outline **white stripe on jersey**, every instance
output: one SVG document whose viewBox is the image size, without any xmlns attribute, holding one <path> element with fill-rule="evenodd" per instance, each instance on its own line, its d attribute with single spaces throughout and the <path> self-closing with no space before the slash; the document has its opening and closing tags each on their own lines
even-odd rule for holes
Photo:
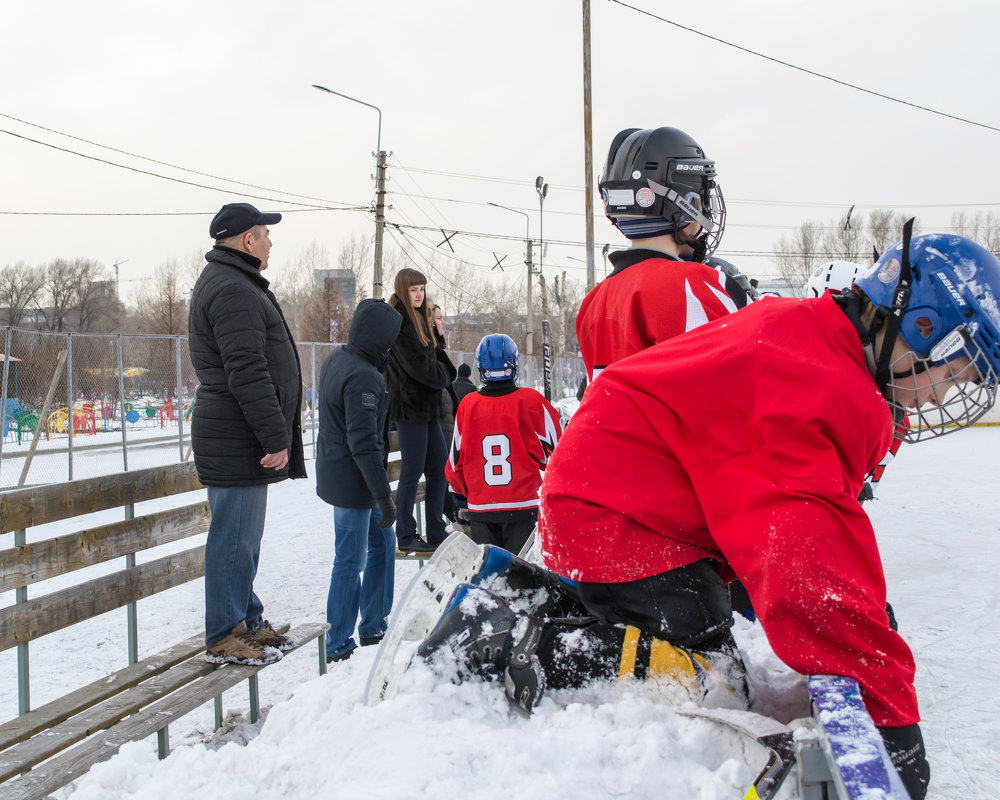
<svg viewBox="0 0 1000 800">
<path fill-rule="evenodd" d="M 477 504 L 469 503 L 468 507 L 470 511 L 507 510 L 530 509 L 528 508 L 538 507 L 539 501 L 537 497 L 529 500 L 514 502 L 499 503 Z"/>
<path fill-rule="evenodd" d="M 685 328 L 685 332 L 690 331 L 708 322 L 708 317 L 703 305 L 699 299 L 694 294 L 691 288 L 689 280 L 685 279 L 686 315 Z"/>
<path fill-rule="evenodd" d="M 717 296 L 729 313 L 735 313 L 738 309 L 735 303 L 728 293 L 721 291 L 710 285 L 707 287 Z M 724 285 L 725 277 L 726 276 L 722 275 L 722 281 Z"/>
</svg>

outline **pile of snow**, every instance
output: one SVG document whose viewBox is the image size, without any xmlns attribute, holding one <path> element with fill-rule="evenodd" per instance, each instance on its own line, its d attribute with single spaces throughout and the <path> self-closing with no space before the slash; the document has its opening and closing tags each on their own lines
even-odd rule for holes
<svg viewBox="0 0 1000 800">
<path fill-rule="evenodd" d="M 676 714 L 646 686 L 605 686 L 547 695 L 529 720 L 510 713 L 498 684 L 444 684 L 423 667 L 409 672 L 397 697 L 373 708 L 363 705 L 366 678 L 376 650 L 366 647 L 316 678 L 316 651 L 310 646 L 261 672 L 261 701 L 273 704 L 262 723 L 248 725 L 245 685 L 226 692 L 227 725 L 214 734 L 211 703 L 171 726 L 172 756 L 157 762 L 154 739 L 125 745 L 120 753 L 54 796 L 61 798 L 265 798 L 321 796 L 364 799 L 462 796 L 548 800 L 555 796 L 660 798 L 674 794 L 706 800 L 741 799 L 754 772 L 735 737 L 717 725 Z M 983 428 L 904 448 L 881 482 L 880 499 L 870 507 L 901 632 L 915 652 L 924 734 L 932 767 L 931 799 L 991 796 L 997 779 L 992 742 L 999 701 L 993 667 L 1000 656 L 996 614 L 1000 608 L 1000 549 L 992 546 L 1000 523 L 1000 500 L 991 482 L 1000 470 L 1000 430 Z M 272 622 L 322 619 L 332 556 L 332 512 L 315 497 L 312 481 L 294 481 L 273 486 L 257 587 Z M 49 636 L 32 646 L 33 704 L 38 704 L 124 665 L 124 624 L 117 617 Z M 736 636 L 749 661 L 759 709 L 787 720 L 804 713 L 804 682 L 775 659 L 759 626 L 738 621 Z M 140 603 L 141 656 L 187 637 L 201 625 L 200 583 Z M 13 651 L 3 654 L 0 699 L 4 719 L 17 712 Z M 397 598 L 415 571 L 415 563 L 397 565 Z"/>
</svg>

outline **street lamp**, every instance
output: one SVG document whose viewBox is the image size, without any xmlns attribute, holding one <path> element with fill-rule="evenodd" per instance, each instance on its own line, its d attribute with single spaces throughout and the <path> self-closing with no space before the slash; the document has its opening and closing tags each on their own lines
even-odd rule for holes
<svg viewBox="0 0 1000 800">
<path fill-rule="evenodd" d="M 529 357 L 528 364 L 532 366 L 533 346 L 533 310 L 532 287 L 533 268 L 532 259 L 532 244 L 530 236 L 530 216 L 525 212 L 489 201 L 488 205 L 522 215 L 526 218 L 526 252 L 525 261 L 527 269 L 527 306 L 526 329 L 526 353 Z M 529 368 L 526 376 L 530 386 L 532 376 Z"/>
<path fill-rule="evenodd" d="M 382 112 L 377 106 L 320 85 L 312 84 L 313 88 L 327 93 L 332 94 L 373 109 L 378 113 L 378 121 L 376 159 L 376 229 L 373 280 L 373 297 L 382 298 L 382 281 L 383 239 L 385 219 L 384 211 L 386 155 L 381 149 L 380 141 L 381 137 Z"/>
<path fill-rule="evenodd" d="M 544 245 L 543 228 L 543 204 L 548 191 L 548 184 L 544 182 L 543 176 L 537 176 L 535 184 L 536 191 L 539 197 L 540 219 L 540 241 L 539 268 L 538 272 L 540 281 L 543 319 L 547 318 L 548 314 L 547 294 L 544 281 L 543 268 Z"/>
<path fill-rule="evenodd" d="M 539 266 L 539 274 L 541 275 L 542 271 L 544 250 L 543 225 L 543 203 L 548 191 L 548 184 L 544 182 L 543 176 L 537 176 L 535 184 L 536 191 L 539 197 L 540 217 L 540 243 Z"/>
</svg>

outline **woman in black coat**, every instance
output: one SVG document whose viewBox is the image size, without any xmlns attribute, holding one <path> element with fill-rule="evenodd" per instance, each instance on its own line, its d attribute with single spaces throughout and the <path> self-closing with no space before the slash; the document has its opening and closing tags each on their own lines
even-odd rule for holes
<svg viewBox="0 0 1000 800">
<path fill-rule="evenodd" d="M 433 319 L 426 296 L 426 277 L 415 269 L 403 268 L 395 276 L 394 293 L 388 302 L 404 317 L 399 335 L 390 349 L 390 359 L 385 372 L 390 398 L 390 420 L 396 425 L 401 455 L 401 469 L 397 490 L 397 539 L 400 550 L 427 551 L 443 541 L 446 536 L 443 508 L 447 485 L 444 475 L 447 447 L 439 424 L 443 416 L 442 392 L 456 378 L 456 370 L 435 335 Z M 413 510 L 417 487 L 421 474 L 425 476 L 425 513 L 427 544 L 418 537 Z"/>
</svg>

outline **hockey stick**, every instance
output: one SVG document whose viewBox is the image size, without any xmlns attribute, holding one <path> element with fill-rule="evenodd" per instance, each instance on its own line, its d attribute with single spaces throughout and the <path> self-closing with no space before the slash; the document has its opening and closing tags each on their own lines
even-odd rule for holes
<svg viewBox="0 0 1000 800">
<path fill-rule="evenodd" d="M 864 705 L 857 682 L 853 678 L 827 675 L 814 675 L 809 678 L 808 688 L 814 707 L 814 716 L 817 720 L 821 747 L 828 763 L 833 784 L 842 800 L 859 800 L 876 796 L 888 800 L 908 800 L 909 796 L 885 749 L 883 741 Z"/>
<path fill-rule="evenodd" d="M 547 400 L 551 401 L 551 359 L 550 336 L 550 324 L 548 319 L 542 321 L 543 349 L 543 375 L 544 395 Z"/>
</svg>

